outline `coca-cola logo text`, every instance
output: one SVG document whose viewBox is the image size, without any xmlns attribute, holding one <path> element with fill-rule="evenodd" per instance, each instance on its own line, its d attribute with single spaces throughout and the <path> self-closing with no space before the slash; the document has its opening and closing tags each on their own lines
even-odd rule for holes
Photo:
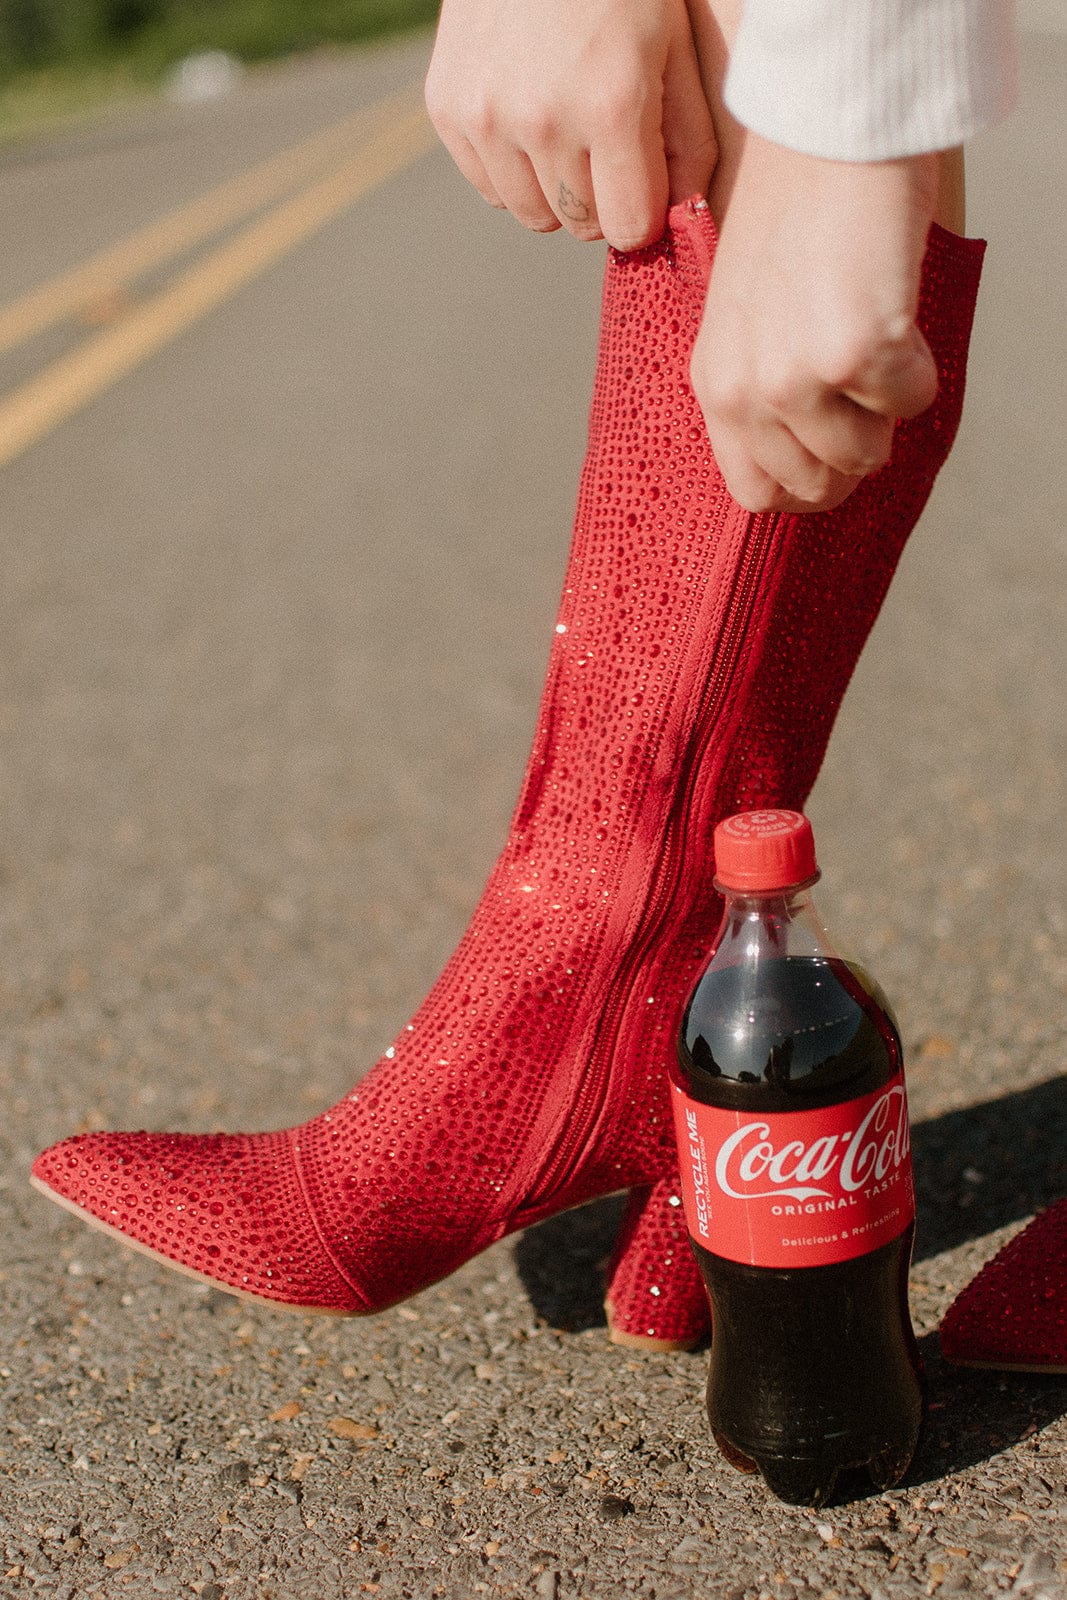
<svg viewBox="0 0 1067 1600">
<path fill-rule="evenodd" d="M 789 1196 L 799 1201 L 831 1197 L 832 1190 L 823 1186 L 835 1169 L 837 1189 L 850 1195 L 881 1182 L 900 1168 L 910 1153 L 910 1136 L 904 1087 L 897 1082 L 872 1103 L 856 1129 L 817 1137 L 809 1143 L 794 1138 L 776 1147 L 770 1136 L 770 1125 L 763 1120 L 746 1123 L 723 1141 L 716 1156 L 715 1177 L 721 1191 L 730 1198 L 745 1200 Z M 755 1188 L 761 1182 L 772 1187 Z"/>
</svg>

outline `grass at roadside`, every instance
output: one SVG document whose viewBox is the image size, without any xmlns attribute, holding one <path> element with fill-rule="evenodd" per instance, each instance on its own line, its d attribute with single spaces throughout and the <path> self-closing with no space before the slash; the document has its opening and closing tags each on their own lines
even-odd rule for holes
<svg viewBox="0 0 1067 1600">
<path fill-rule="evenodd" d="M 139 77 L 120 64 L 95 62 L 91 65 L 69 65 L 23 72 L 0 85 L 0 146 L 69 120 L 76 120 L 103 107 L 131 102 L 151 89 L 153 80 Z"/>
<path fill-rule="evenodd" d="M 427 23 L 437 15 L 437 0 L 216 0 L 210 7 L 183 6 L 161 21 L 114 40 L 98 40 L 90 47 L 0 75 L 0 144 L 60 122 L 132 100 L 151 91 L 180 58 L 206 50 L 223 50 L 245 62 L 258 62 L 325 45 L 352 43 L 377 38 Z"/>
</svg>

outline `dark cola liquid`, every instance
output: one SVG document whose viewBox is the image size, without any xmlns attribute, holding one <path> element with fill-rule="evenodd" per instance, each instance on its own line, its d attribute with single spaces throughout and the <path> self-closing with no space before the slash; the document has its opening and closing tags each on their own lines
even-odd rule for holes
<svg viewBox="0 0 1067 1600">
<path fill-rule="evenodd" d="M 713 1433 L 726 1458 L 743 1470 L 759 1470 L 776 1496 L 791 1503 L 819 1505 L 850 1488 L 849 1477 L 860 1468 L 878 1489 L 892 1486 L 904 1475 L 915 1451 L 923 1414 L 921 1370 L 906 1301 L 913 1227 L 868 1254 L 823 1267 L 759 1268 L 723 1258 L 693 1243 L 712 1304 L 713 1332 L 707 1399 Z M 810 1110 L 867 1094 L 888 1081 L 899 1067 L 900 1042 L 884 999 L 860 969 L 835 959 L 800 957 L 760 962 L 758 987 L 741 965 L 706 972 L 686 1011 L 678 1050 L 682 1079 L 692 1100 L 749 1113 Z"/>
</svg>

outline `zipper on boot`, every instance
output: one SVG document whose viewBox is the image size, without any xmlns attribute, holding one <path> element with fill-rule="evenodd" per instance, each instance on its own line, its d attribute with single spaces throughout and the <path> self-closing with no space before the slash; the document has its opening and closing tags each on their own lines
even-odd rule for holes
<svg viewBox="0 0 1067 1600">
<path fill-rule="evenodd" d="M 533 1212 L 550 1203 L 558 1187 L 565 1183 L 575 1161 L 588 1142 L 606 1102 L 611 1063 L 636 975 L 665 929 L 670 908 L 676 897 L 685 859 L 691 809 L 702 762 L 728 696 L 756 607 L 756 595 L 782 517 L 773 514 L 752 518 L 736 570 L 720 636 L 705 680 L 700 713 L 687 743 L 682 779 L 668 818 L 664 851 L 634 938 L 612 984 L 597 1027 L 588 1067 L 565 1125 L 541 1172 L 536 1188 L 540 1198 L 527 1208 Z"/>
</svg>

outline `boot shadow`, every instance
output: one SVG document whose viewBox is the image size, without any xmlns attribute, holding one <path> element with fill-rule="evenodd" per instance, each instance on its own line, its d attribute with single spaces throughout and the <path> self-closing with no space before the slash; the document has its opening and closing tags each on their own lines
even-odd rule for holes
<svg viewBox="0 0 1067 1600">
<path fill-rule="evenodd" d="M 550 1327 L 559 1331 L 574 1332 L 606 1327 L 604 1269 L 612 1251 L 626 1203 L 625 1195 L 613 1195 L 557 1215 L 521 1233 L 514 1246 L 515 1267 L 537 1316 Z"/>
</svg>

